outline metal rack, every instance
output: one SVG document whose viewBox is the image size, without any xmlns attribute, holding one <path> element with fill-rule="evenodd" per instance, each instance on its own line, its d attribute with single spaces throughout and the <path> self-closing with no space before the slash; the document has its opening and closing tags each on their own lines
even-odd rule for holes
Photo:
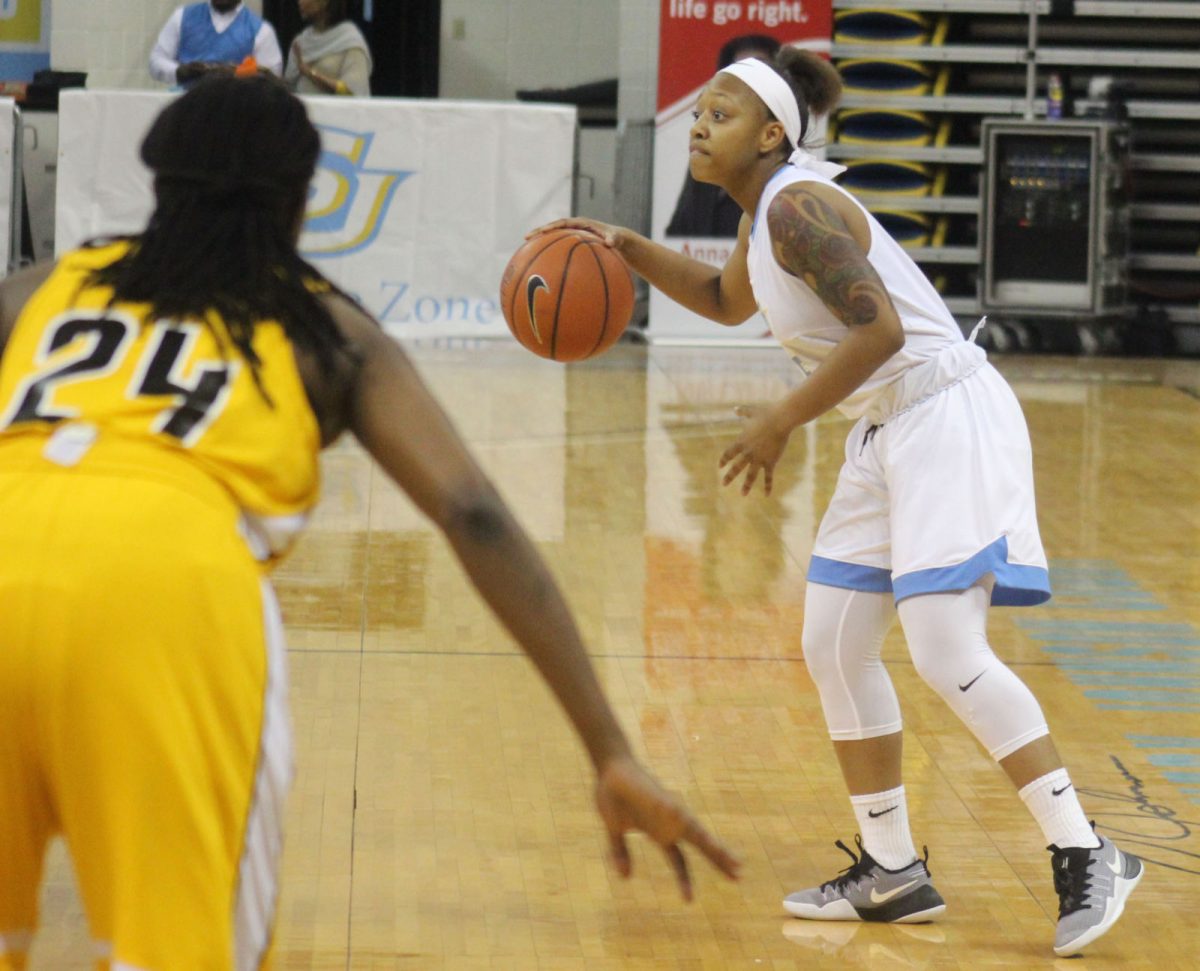
<svg viewBox="0 0 1200 971">
<path fill-rule="evenodd" d="M 949 69 L 951 82 L 939 93 L 878 96 L 856 92 L 843 97 L 842 108 L 886 108 L 919 112 L 950 120 L 954 134 L 946 145 L 918 148 L 831 143 L 827 155 L 843 161 L 887 157 L 944 166 L 949 174 L 946 195 L 903 198 L 903 208 L 942 220 L 948 229 L 937 245 L 910 247 L 910 252 L 937 279 L 953 311 L 967 317 L 978 314 L 979 223 L 983 212 L 980 175 L 985 161 L 978 134 L 984 116 L 1032 119 L 1046 117 L 1045 78 L 1052 69 L 1074 76 L 1076 116 L 1100 109 L 1102 103 L 1084 98 L 1087 76 L 1112 75 L 1131 88 L 1125 105 L 1132 134 L 1133 231 L 1129 264 L 1135 298 L 1171 322 L 1194 326 L 1200 318 L 1200 100 L 1200 3 L 1192 0 L 1073 0 L 904 0 L 903 10 L 950 18 L 945 44 L 833 43 L 834 61 L 885 57 Z M 832 0 L 835 11 L 880 10 L 879 0 Z M 869 207 L 897 206 L 896 198 L 866 193 L 859 196 Z"/>
</svg>

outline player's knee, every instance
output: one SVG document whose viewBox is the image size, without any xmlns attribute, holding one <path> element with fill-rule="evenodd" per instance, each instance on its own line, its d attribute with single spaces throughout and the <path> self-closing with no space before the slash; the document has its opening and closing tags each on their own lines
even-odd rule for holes
<svg viewBox="0 0 1200 971">
<path fill-rule="evenodd" d="M 942 649 L 932 648 L 921 649 L 914 647 L 911 651 L 915 671 L 928 686 L 954 707 L 958 704 L 977 678 L 998 660 L 985 641 L 981 643 L 975 638 L 959 634 L 945 638 Z"/>
<path fill-rule="evenodd" d="M 803 656 L 810 675 L 818 686 L 832 678 L 839 677 L 837 658 L 837 632 L 833 625 L 826 625 L 806 615 L 801 637 L 801 644 Z"/>
</svg>

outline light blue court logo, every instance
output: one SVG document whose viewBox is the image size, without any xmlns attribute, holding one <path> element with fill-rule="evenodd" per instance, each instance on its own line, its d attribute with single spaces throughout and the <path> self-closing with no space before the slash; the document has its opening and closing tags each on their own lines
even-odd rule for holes
<svg viewBox="0 0 1200 971">
<path fill-rule="evenodd" d="M 301 251 L 304 256 L 315 259 L 347 256 L 362 251 L 373 244 L 385 223 L 396 190 L 414 171 L 369 168 L 368 163 L 375 132 L 361 132 L 321 125 L 322 151 L 309 193 Z"/>
</svg>

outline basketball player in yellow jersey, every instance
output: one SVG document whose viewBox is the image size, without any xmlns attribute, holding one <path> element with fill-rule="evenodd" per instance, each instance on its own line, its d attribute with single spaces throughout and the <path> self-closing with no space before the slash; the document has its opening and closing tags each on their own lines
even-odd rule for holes
<svg viewBox="0 0 1200 971">
<path fill-rule="evenodd" d="M 690 842 L 723 873 L 734 877 L 738 862 L 636 763 L 593 674 L 571 617 L 546 568 L 401 351 L 364 312 L 300 259 L 294 248 L 320 144 L 300 102 L 269 78 L 205 80 L 162 112 L 141 148 L 155 176 L 156 212 L 141 236 L 88 247 L 0 283 L 0 867 L 0 970 L 22 969 L 34 928 L 45 843 L 58 832 L 67 840 L 102 965 L 123 971 L 249 970 L 265 966 L 274 915 L 282 806 L 291 760 L 280 619 L 266 575 L 318 497 L 318 450 L 348 428 L 447 537 L 477 588 L 534 663 L 563 706 L 597 769 L 596 799 L 619 871 L 629 874 L 625 832 L 641 829 L 663 848 L 687 897 L 691 878 L 680 846 Z"/>
</svg>

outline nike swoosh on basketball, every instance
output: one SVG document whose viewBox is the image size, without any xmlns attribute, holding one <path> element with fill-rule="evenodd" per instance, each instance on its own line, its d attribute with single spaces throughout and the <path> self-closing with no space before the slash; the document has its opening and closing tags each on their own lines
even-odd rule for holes
<svg viewBox="0 0 1200 971">
<path fill-rule="evenodd" d="M 870 818 L 877 818 L 893 811 L 899 807 L 893 806 L 878 812 L 871 810 L 867 811 Z"/>
<path fill-rule="evenodd" d="M 966 692 L 986 671 L 986 669 L 979 674 L 965 685 L 958 685 L 959 691 Z"/>
<path fill-rule="evenodd" d="M 870 900 L 874 903 L 882 903 L 915 886 L 920 882 L 918 878 L 914 880 L 881 894 L 873 887 L 870 893 Z"/>
<path fill-rule="evenodd" d="M 541 289 L 549 291 L 549 287 L 545 280 L 540 275 L 534 274 L 529 277 L 526 283 L 526 292 L 528 315 L 533 334 L 538 343 L 543 343 L 537 323 L 534 307 L 536 292 Z"/>
<path fill-rule="evenodd" d="M 1067 785 L 1060 789 L 1052 789 L 1052 795 L 1056 797 L 1059 796 L 1070 788 L 1072 784 L 1068 783 Z"/>
</svg>

